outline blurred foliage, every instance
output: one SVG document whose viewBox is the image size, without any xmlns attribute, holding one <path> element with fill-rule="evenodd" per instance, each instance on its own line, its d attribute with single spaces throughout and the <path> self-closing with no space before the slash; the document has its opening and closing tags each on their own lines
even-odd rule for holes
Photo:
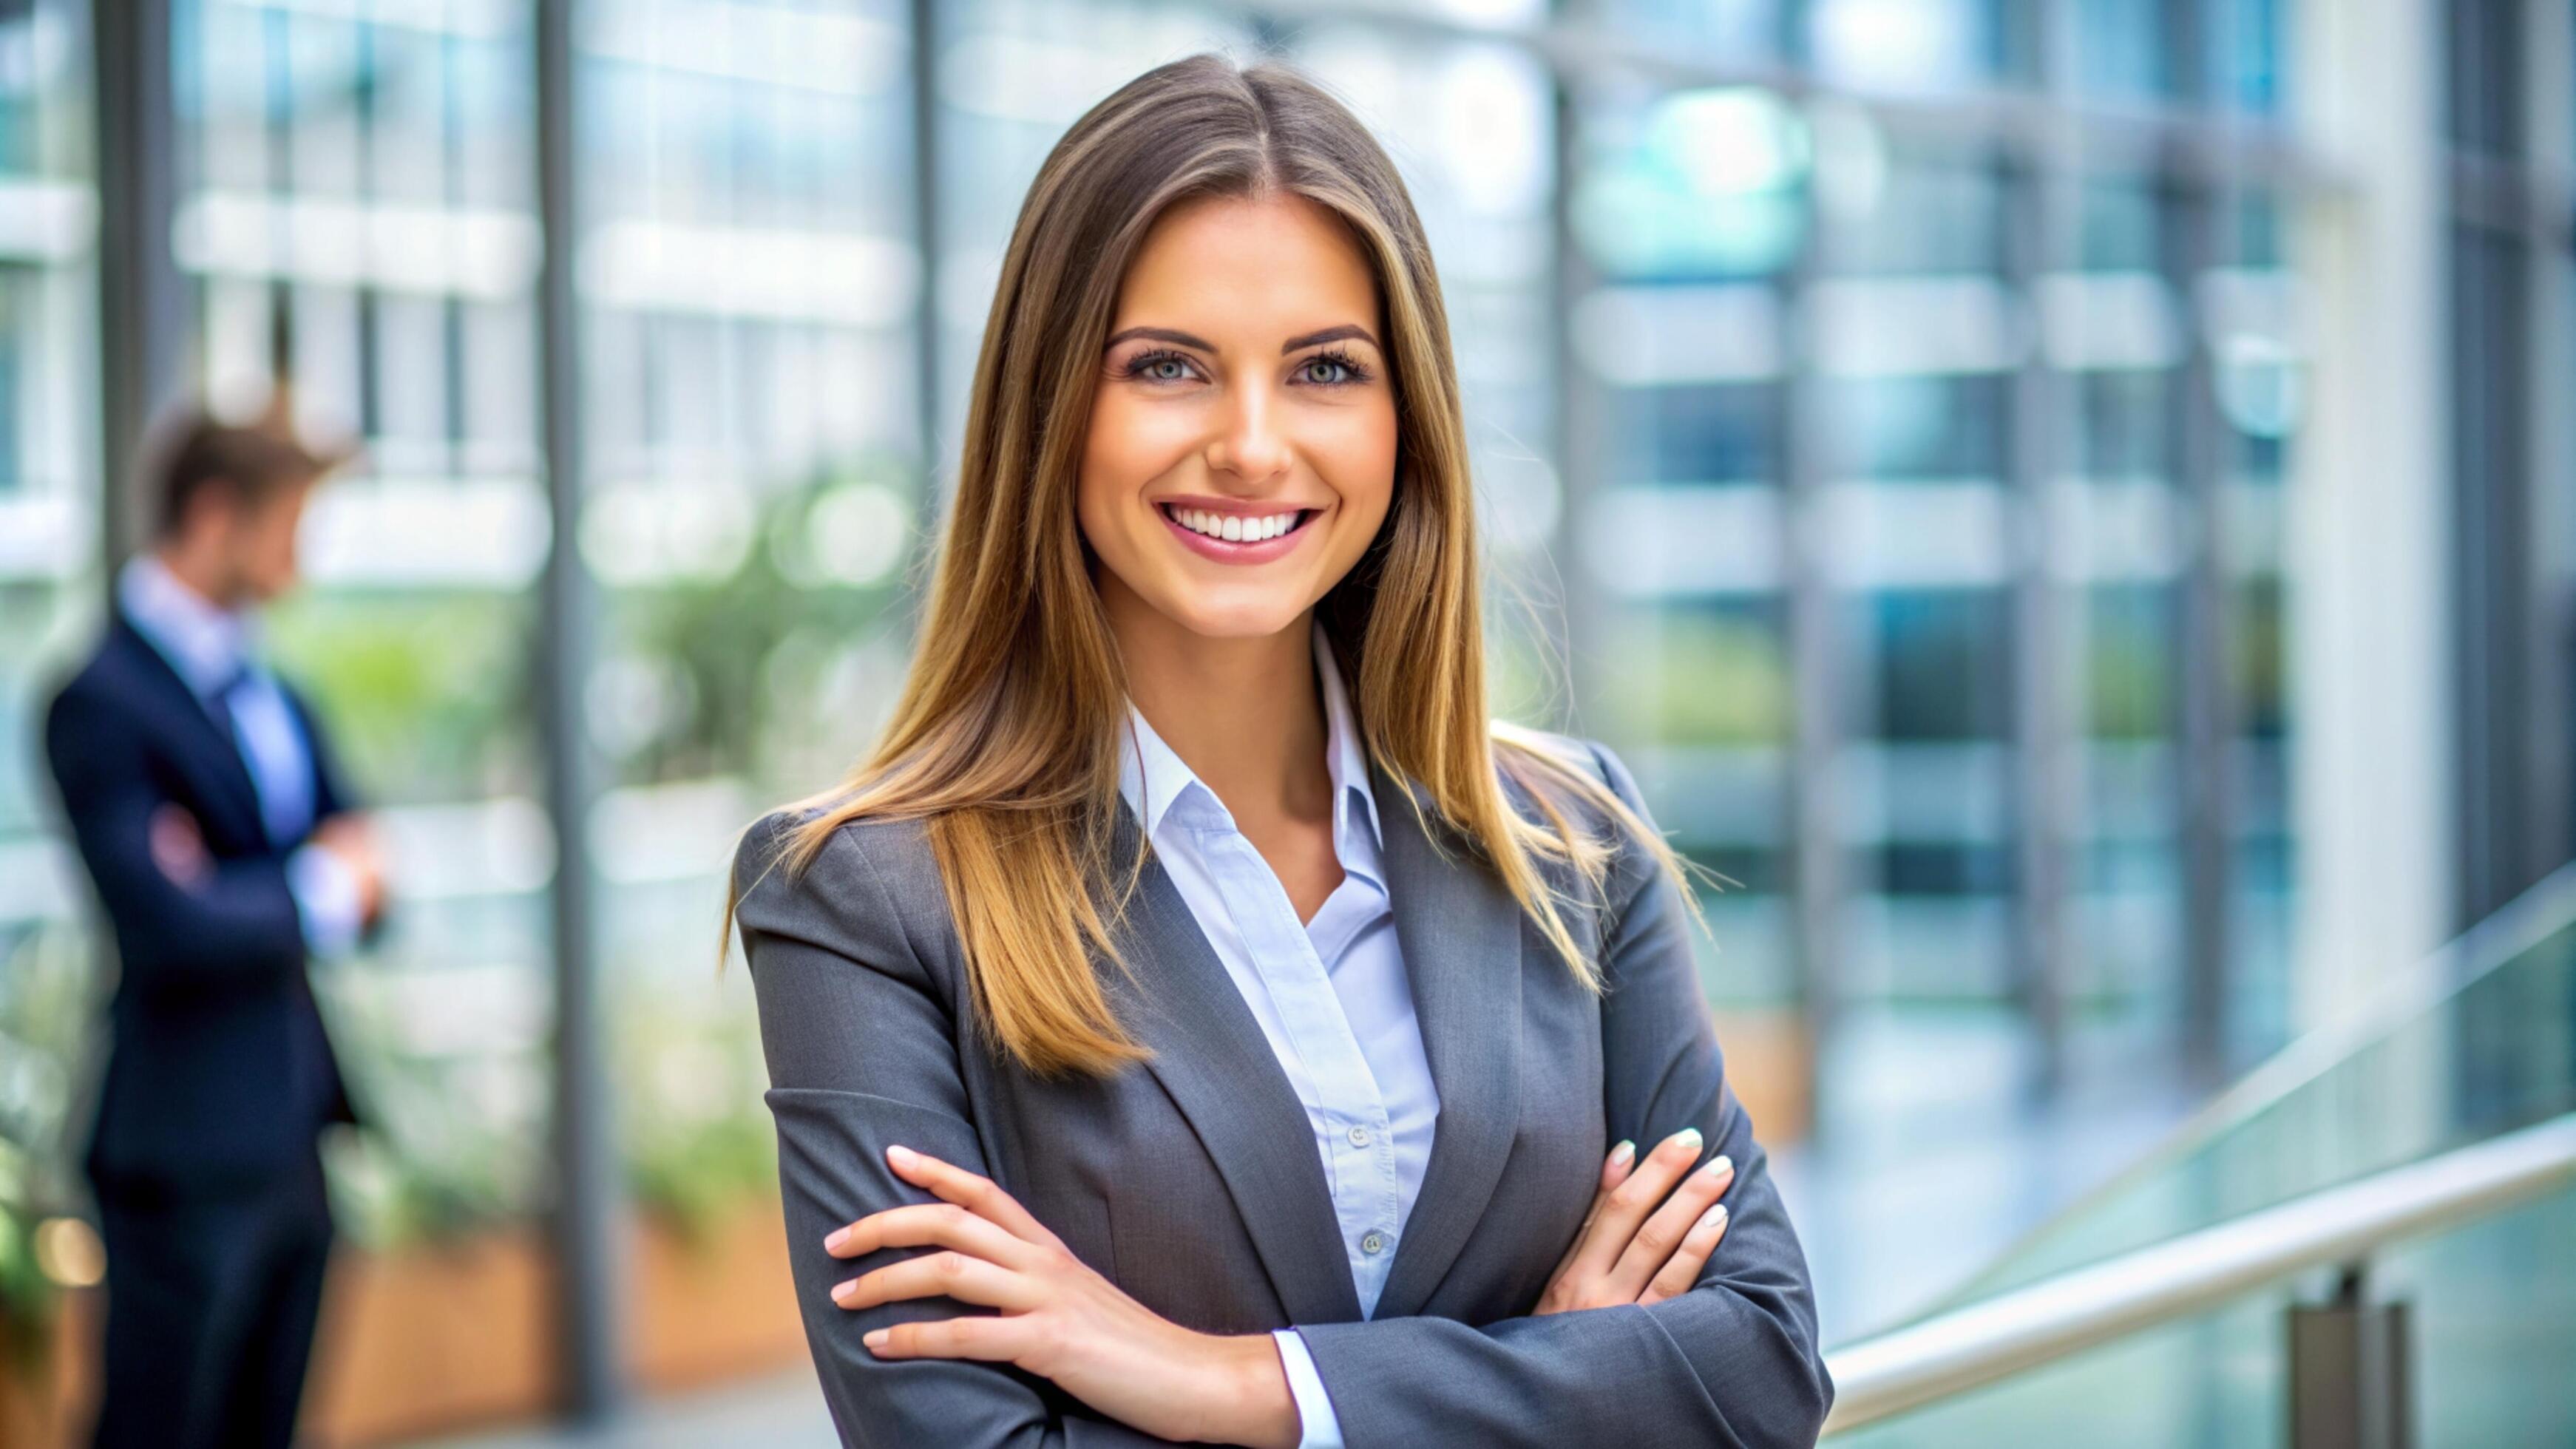
<svg viewBox="0 0 2576 1449">
<path fill-rule="evenodd" d="M 768 1080 L 755 1018 L 746 1006 L 712 1011 L 704 1009 L 711 984 L 698 990 L 662 988 L 623 996 L 614 1025 L 622 1156 L 633 1201 L 677 1229 L 684 1240 L 704 1238 L 738 1205 L 776 1192 L 775 1137 L 763 1097 Z"/>
<path fill-rule="evenodd" d="M 825 552 L 841 542 L 817 518 L 839 500 L 863 492 L 906 501 L 915 495 L 917 473 L 898 457 L 878 454 L 820 474 L 763 499 L 753 546 L 738 569 L 721 578 L 683 579 L 609 591 L 603 657 L 642 680 L 642 720 L 608 720 L 606 745 L 626 784 L 733 775 L 761 778 L 773 775 L 781 737 L 805 739 L 836 722 L 824 699 L 834 678 L 830 668 L 793 669 L 801 643 L 818 639 L 845 651 L 875 631 L 895 600 L 912 552 L 910 539 L 867 539 L 866 547 L 883 550 L 890 567 L 838 571 Z M 842 740 L 844 756 L 855 752 L 861 740 Z"/>
<path fill-rule="evenodd" d="M 2158 740 L 2171 734 L 2175 704 L 2171 695 L 2174 597 L 2171 588 L 2149 585 L 2092 588 L 2086 605 L 2089 735 L 2107 739 Z"/>
<path fill-rule="evenodd" d="M 306 589 L 272 604 L 263 619 L 274 658 L 314 699 L 354 788 L 367 801 L 448 801 L 533 792 L 538 782 L 531 666 L 535 621 L 530 598 L 477 591 Z"/>
<path fill-rule="evenodd" d="M 1738 606 L 1715 606 L 1701 609 L 1627 612 L 1613 624 L 1604 662 L 1608 678 L 1595 697 L 1621 710 L 1620 733 L 1629 739 L 1652 739 L 1667 745 L 1776 745 L 1786 736 L 1791 710 L 1783 640 L 1776 619 L 1760 609 Z"/>
<path fill-rule="evenodd" d="M 83 1065 L 93 979 L 93 962 L 82 933 L 63 922 L 0 928 L 0 1317 L 36 1331 L 11 1337 L 31 1351 L 50 1322 L 57 1291 L 36 1257 L 35 1229 L 43 1220 L 72 1211 L 79 1197 L 71 1178 L 73 1145 L 66 1140 L 71 1092 Z"/>
</svg>

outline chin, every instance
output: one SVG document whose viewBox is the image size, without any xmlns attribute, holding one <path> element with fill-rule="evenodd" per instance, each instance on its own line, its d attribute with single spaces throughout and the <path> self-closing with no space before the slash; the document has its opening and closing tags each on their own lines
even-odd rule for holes
<svg viewBox="0 0 2576 1449">
<path fill-rule="evenodd" d="M 1178 599 L 1165 601 L 1164 613 L 1190 632 L 1208 638 L 1265 638 L 1293 627 L 1307 606 L 1297 598 L 1266 591 L 1250 597 L 1239 596 L 1252 591 L 1194 591 Z"/>
</svg>

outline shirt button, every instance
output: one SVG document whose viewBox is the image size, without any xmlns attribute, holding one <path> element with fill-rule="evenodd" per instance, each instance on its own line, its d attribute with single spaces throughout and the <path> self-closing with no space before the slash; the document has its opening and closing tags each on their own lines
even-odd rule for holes
<svg viewBox="0 0 2576 1449">
<path fill-rule="evenodd" d="M 1361 1241 L 1361 1246 L 1365 1254 L 1374 1255 L 1382 1251 L 1385 1245 L 1385 1238 L 1380 1232 L 1372 1231 L 1365 1235 Z"/>
<path fill-rule="evenodd" d="M 1370 1133 L 1365 1125 L 1353 1125 L 1348 1132 L 1348 1139 L 1355 1146 L 1366 1147 L 1370 1140 Z"/>
</svg>

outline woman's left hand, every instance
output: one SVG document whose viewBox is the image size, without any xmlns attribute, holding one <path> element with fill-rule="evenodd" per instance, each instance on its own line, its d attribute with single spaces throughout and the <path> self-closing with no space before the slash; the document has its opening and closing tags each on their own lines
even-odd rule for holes
<svg viewBox="0 0 2576 1449">
<path fill-rule="evenodd" d="M 895 1173 L 943 1200 L 872 1213 L 829 1236 L 825 1248 L 835 1257 L 854 1258 L 894 1246 L 943 1248 L 872 1270 L 834 1288 L 834 1301 L 849 1310 L 896 1300 L 943 1296 L 1000 1311 L 891 1325 L 865 1334 L 863 1342 L 881 1358 L 938 1357 L 1008 1362 L 1051 1380 L 1102 1413 L 1159 1438 L 1293 1448 L 1300 1438 L 1300 1419 L 1274 1342 L 1268 1334 L 1221 1336 L 1186 1330 L 1145 1308 L 1081 1260 L 1019 1203 L 987 1178 L 900 1146 L 886 1154 Z"/>
</svg>

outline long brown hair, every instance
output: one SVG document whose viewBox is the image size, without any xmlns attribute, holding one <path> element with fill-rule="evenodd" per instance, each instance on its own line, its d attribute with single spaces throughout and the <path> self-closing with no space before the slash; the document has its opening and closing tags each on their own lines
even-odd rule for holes
<svg viewBox="0 0 2576 1449">
<path fill-rule="evenodd" d="M 1106 896 L 1119 795 L 1116 741 L 1128 699 L 1119 654 L 1089 573 L 1074 502 L 1098 364 L 1125 269 L 1159 215 L 1186 198 L 1300 195 L 1341 218 L 1378 280 L 1399 417 L 1397 480 L 1387 519 L 1360 560 L 1317 609 L 1347 676 L 1368 754 L 1396 780 L 1410 780 L 1501 881 L 1588 989 L 1600 987 L 1538 862 L 1571 863 L 1593 889 L 1606 877 L 1615 844 L 1582 831 L 1548 788 L 1586 801 L 1642 842 L 1698 914 L 1681 858 L 1588 769 L 1489 717 L 1469 460 L 1445 310 L 1423 228 L 1394 164 L 1345 106 L 1293 69 L 1200 54 L 1144 72 L 1077 120 L 1042 163 L 1013 228 L 975 371 L 959 475 L 907 680 L 882 737 L 839 786 L 801 803 L 816 814 L 786 835 L 770 866 L 803 871 L 838 827 L 857 818 L 922 819 L 950 902 L 985 1040 L 1037 1074 L 1108 1074 L 1148 1053 L 1118 1023 L 1085 948 L 1128 970 L 1109 929 L 1137 888 L 1141 850 L 1115 896 Z M 1534 797 L 1545 825 L 1522 819 L 1505 798 L 1504 775 Z"/>
</svg>

